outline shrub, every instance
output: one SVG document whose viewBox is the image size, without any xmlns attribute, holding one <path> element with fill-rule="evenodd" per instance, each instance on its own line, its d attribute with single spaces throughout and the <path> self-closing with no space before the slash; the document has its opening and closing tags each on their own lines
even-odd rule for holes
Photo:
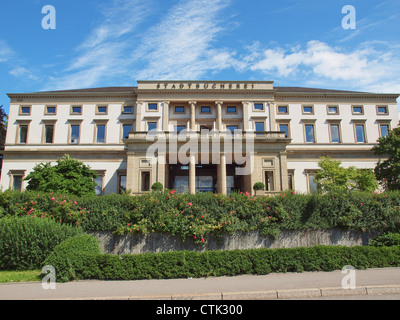
<svg viewBox="0 0 400 320">
<path fill-rule="evenodd" d="M 102 253 L 99 246 L 99 241 L 94 237 L 88 234 L 84 233 L 70 238 L 62 242 L 54 248 L 53 252 L 48 256 L 43 265 L 50 265 L 55 267 L 57 277 L 62 281 L 70 280 L 75 278 L 74 268 L 73 268 L 71 263 L 71 259 L 74 259 L 75 264 L 78 262 L 77 257 L 81 256 L 82 254 L 87 255 L 94 255 Z M 86 271 L 85 276 L 86 277 L 90 276 Z"/>
<path fill-rule="evenodd" d="M 0 220 L 0 270 L 27 270 L 38 269 L 46 258 L 54 248 L 57 245 L 66 239 L 76 235 L 82 233 L 82 229 L 58 223 L 54 220 L 41 218 L 25 217 L 20 218 L 16 217 L 7 217 Z"/>
<path fill-rule="evenodd" d="M 264 183 L 260 182 L 256 182 L 253 187 L 253 190 L 264 190 L 265 188 L 265 187 Z"/>
<path fill-rule="evenodd" d="M 371 239 L 369 243 L 369 245 L 377 247 L 388 246 L 400 246 L 400 233 L 393 233 L 389 232 L 378 236 L 374 239 Z"/>
<path fill-rule="evenodd" d="M 400 263 L 400 246 L 386 247 L 367 247 L 317 246 L 310 248 L 280 249 L 263 249 L 220 251 L 196 252 L 180 251 L 182 252 L 151 253 L 139 255 L 126 255 L 118 256 L 112 255 L 75 253 L 70 255 L 68 262 L 56 261 L 57 281 L 67 281 L 73 279 L 125 280 L 158 279 L 174 279 L 191 277 L 230 276 L 249 274 L 259 274 L 313 271 L 329 271 L 340 270 L 346 265 L 351 265 L 358 269 L 385 267 L 398 267 Z"/>
<path fill-rule="evenodd" d="M 162 191 L 163 189 L 163 185 L 159 182 L 157 182 L 155 183 L 151 186 L 151 189 L 154 191 Z"/>
</svg>

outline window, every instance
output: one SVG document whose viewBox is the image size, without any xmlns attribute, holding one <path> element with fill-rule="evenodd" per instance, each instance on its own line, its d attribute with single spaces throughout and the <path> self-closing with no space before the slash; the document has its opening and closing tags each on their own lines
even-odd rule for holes
<svg viewBox="0 0 400 320">
<path fill-rule="evenodd" d="M 274 178 L 273 171 L 265 171 L 265 185 L 266 191 L 274 191 Z"/>
<path fill-rule="evenodd" d="M 312 114 L 310 115 L 314 114 L 313 110 L 313 106 L 303 106 L 303 114 Z"/>
<path fill-rule="evenodd" d="M 255 122 L 255 131 L 258 132 L 263 132 L 265 131 L 264 128 L 265 125 L 264 122 Z"/>
<path fill-rule="evenodd" d="M 228 106 L 227 109 L 227 113 L 236 113 L 237 111 L 237 110 L 236 106 Z"/>
<path fill-rule="evenodd" d="M 201 113 L 211 113 L 211 108 L 208 106 L 202 106 L 201 109 Z"/>
<path fill-rule="evenodd" d="M 315 181 L 315 173 L 308 173 L 307 175 L 308 185 L 308 189 L 309 193 L 313 193 L 317 192 L 318 188 L 317 187 L 317 183 Z"/>
<path fill-rule="evenodd" d="M 19 125 L 19 138 L 18 142 L 22 144 L 26 144 L 27 142 L 28 129 L 28 125 Z"/>
<path fill-rule="evenodd" d="M 186 130 L 186 126 L 184 125 L 179 125 L 175 126 L 175 132 L 180 133 L 182 131 Z"/>
<path fill-rule="evenodd" d="M 54 135 L 54 125 L 52 124 L 47 124 L 44 129 L 45 131 L 45 137 L 44 142 L 48 144 L 52 144 L 53 143 Z"/>
<path fill-rule="evenodd" d="M 76 115 L 81 115 L 82 113 L 82 106 L 72 106 L 71 109 L 71 114 Z"/>
<path fill-rule="evenodd" d="M 157 130 L 157 122 L 149 122 L 148 121 L 147 126 L 148 131 Z"/>
<path fill-rule="evenodd" d="M 123 106 L 123 114 L 132 114 L 133 112 L 133 106 Z"/>
<path fill-rule="evenodd" d="M 102 173 L 98 173 L 97 177 L 94 180 L 95 184 L 96 182 L 95 191 L 97 196 L 99 196 L 103 194 L 103 184 L 104 172 Z"/>
<path fill-rule="evenodd" d="M 122 139 L 128 139 L 129 137 L 129 133 L 133 130 L 132 127 L 133 127 L 132 124 L 123 124 L 123 125 L 122 129 L 123 127 Z"/>
<path fill-rule="evenodd" d="M 380 137 L 386 137 L 389 133 L 390 129 L 390 125 L 388 124 L 379 124 Z"/>
<path fill-rule="evenodd" d="M 56 106 L 46 106 L 45 113 L 47 115 L 56 115 Z"/>
<path fill-rule="evenodd" d="M 238 130 L 239 129 L 238 125 L 227 125 L 226 128 L 227 131 L 231 131 L 233 134 L 233 132 Z"/>
<path fill-rule="evenodd" d="M 157 111 L 158 109 L 158 104 L 156 103 L 149 103 L 148 106 L 148 111 Z"/>
<path fill-rule="evenodd" d="M 22 187 L 23 175 L 21 174 L 12 174 L 12 189 L 18 191 L 22 191 Z"/>
<path fill-rule="evenodd" d="M 331 143 L 339 143 L 341 142 L 340 137 L 340 131 L 339 124 L 331 124 L 329 125 L 330 129 L 330 133 Z"/>
<path fill-rule="evenodd" d="M 363 106 L 354 106 L 353 105 L 352 110 L 353 115 L 363 115 L 364 113 Z"/>
<path fill-rule="evenodd" d="M 306 143 L 315 143 L 315 137 L 314 128 L 314 124 L 305 124 L 305 137 Z"/>
<path fill-rule="evenodd" d="M 101 115 L 107 115 L 107 113 L 108 107 L 106 106 L 97 106 L 96 114 Z"/>
<path fill-rule="evenodd" d="M 282 123 L 280 124 L 279 125 L 279 131 L 281 132 L 285 132 L 285 138 L 289 138 L 290 137 L 289 132 L 289 124 L 287 123 Z"/>
<path fill-rule="evenodd" d="M 278 106 L 278 114 L 288 114 L 288 106 Z"/>
<path fill-rule="evenodd" d="M 150 189 L 150 172 L 145 171 L 147 172 L 141 172 L 141 191 L 144 192 L 148 192 Z"/>
<path fill-rule="evenodd" d="M 185 113 L 185 107 L 183 106 L 176 106 L 175 109 L 175 113 Z"/>
<path fill-rule="evenodd" d="M 31 107 L 29 106 L 21 106 L 20 109 L 20 115 L 30 115 L 31 113 Z"/>
<path fill-rule="evenodd" d="M 105 143 L 106 133 L 106 125 L 104 124 L 97 124 L 96 127 L 96 143 Z"/>
<path fill-rule="evenodd" d="M 118 193 L 120 193 L 121 195 L 121 193 L 126 191 L 127 183 L 127 177 L 125 173 L 125 175 L 121 175 L 120 173 L 119 178 L 119 184 Z"/>
<path fill-rule="evenodd" d="M 328 114 L 331 115 L 337 115 L 339 114 L 339 110 L 338 106 L 330 106 L 326 107 L 328 108 Z"/>
<path fill-rule="evenodd" d="M 254 106 L 254 110 L 259 111 L 263 111 L 264 109 L 264 104 L 260 103 L 255 103 Z"/>
<path fill-rule="evenodd" d="M 80 133 L 80 125 L 78 124 L 71 124 L 70 129 L 70 143 L 73 144 L 77 144 L 79 143 Z"/>
<path fill-rule="evenodd" d="M 377 106 L 377 115 L 388 115 L 388 107 L 386 106 Z"/>
<path fill-rule="evenodd" d="M 364 143 L 366 142 L 365 135 L 364 124 L 355 124 L 355 131 L 356 139 L 356 143 Z"/>
<path fill-rule="evenodd" d="M 294 170 L 289 170 L 288 173 L 288 189 L 290 190 L 294 190 Z"/>
</svg>

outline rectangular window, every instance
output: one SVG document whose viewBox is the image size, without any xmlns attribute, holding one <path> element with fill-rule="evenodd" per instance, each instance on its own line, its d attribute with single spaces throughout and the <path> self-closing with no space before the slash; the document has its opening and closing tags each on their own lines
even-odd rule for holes
<svg viewBox="0 0 400 320">
<path fill-rule="evenodd" d="M 288 170 L 288 186 L 289 190 L 294 190 L 294 170 L 290 170 L 289 172 Z"/>
<path fill-rule="evenodd" d="M 148 192 L 150 189 L 150 172 L 142 172 L 141 175 L 141 191 L 144 192 Z"/>
<path fill-rule="evenodd" d="M 264 124 L 265 126 L 264 122 L 256 122 L 255 125 L 255 131 L 258 132 L 262 132 L 266 131 L 264 129 Z"/>
<path fill-rule="evenodd" d="M 157 122 L 148 122 L 147 127 L 148 125 L 148 131 L 157 130 Z"/>
<path fill-rule="evenodd" d="M 377 106 L 377 114 L 380 115 L 388 115 L 388 107 L 386 106 Z"/>
<path fill-rule="evenodd" d="M 73 144 L 77 144 L 79 143 L 80 133 L 80 125 L 71 125 L 70 132 L 70 143 Z"/>
<path fill-rule="evenodd" d="M 28 143 L 27 142 L 28 126 L 29 125 L 19 125 L 19 143 L 24 144 Z"/>
<path fill-rule="evenodd" d="M 237 111 L 236 106 L 228 106 L 227 109 L 227 113 L 236 113 Z"/>
<path fill-rule="evenodd" d="M 127 139 L 129 138 L 129 134 L 132 130 L 132 124 L 123 124 L 123 132 L 122 137 L 123 139 Z"/>
<path fill-rule="evenodd" d="M 56 113 L 56 107 L 54 106 L 46 106 L 46 110 L 45 114 L 48 115 L 55 115 Z"/>
<path fill-rule="evenodd" d="M 20 109 L 20 115 L 30 115 L 31 113 L 31 107 L 29 106 L 21 106 Z"/>
<path fill-rule="evenodd" d="M 278 106 L 278 114 L 288 114 L 288 106 Z"/>
<path fill-rule="evenodd" d="M 186 126 L 184 125 L 179 125 L 175 126 L 175 132 L 180 133 L 182 131 L 186 130 Z"/>
<path fill-rule="evenodd" d="M 289 124 L 279 124 L 279 131 L 281 132 L 285 132 L 285 138 L 289 138 Z"/>
<path fill-rule="evenodd" d="M 96 143 L 105 143 L 106 127 L 106 125 L 104 124 L 97 124 Z"/>
<path fill-rule="evenodd" d="M 266 171 L 265 174 L 265 185 L 266 191 L 274 191 L 274 178 L 273 171 Z"/>
<path fill-rule="evenodd" d="M 317 187 L 317 183 L 315 181 L 315 175 L 314 173 L 310 173 L 309 175 L 308 173 L 308 183 L 309 191 L 310 193 L 314 193 L 317 192 L 318 188 Z"/>
<path fill-rule="evenodd" d="M 72 106 L 71 109 L 71 114 L 76 115 L 81 115 L 82 113 L 82 106 Z"/>
<path fill-rule="evenodd" d="M 148 106 L 148 110 L 151 111 L 157 111 L 158 109 L 158 104 L 156 103 L 149 103 Z"/>
<path fill-rule="evenodd" d="M 45 125 L 45 143 L 51 144 L 53 143 L 54 131 L 54 125 Z"/>
<path fill-rule="evenodd" d="M 119 188 L 118 192 L 121 193 L 126 191 L 127 183 L 127 176 L 125 175 L 120 175 L 119 178 Z"/>
<path fill-rule="evenodd" d="M 201 113 L 211 113 L 211 108 L 208 106 L 202 106 L 201 109 Z"/>
<path fill-rule="evenodd" d="M 356 135 L 356 142 L 359 143 L 364 143 L 366 142 L 365 137 L 364 125 L 362 124 L 357 124 L 355 125 Z"/>
<path fill-rule="evenodd" d="M 96 182 L 95 191 L 97 196 L 99 196 L 103 194 L 103 175 L 98 175 L 94 180 L 95 184 Z"/>
<path fill-rule="evenodd" d="M 352 110 L 353 115 L 362 115 L 364 114 L 363 107 L 364 106 L 354 106 L 353 105 Z"/>
<path fill-rule="evenodd" d="M 123 106 L 123 114 L 132 114 L 133 112 L 133 106 Z"/>
<path fill-rule="evenodd" d="M 183 106 L 176 106 L 175 109 L 175 113 L 185 113 L 185 107 Z"/>
<path fill-rule="evenodd" d="M 338 106 L 328 106 L 328 114 L 331 115 L 337 115 L 339 114 L 338 110 Z"/>
<path fill-rule="evenodd" d="M 389 131 L 390 129 L 388 124 L 379 124 L 380 132 L 380 137 L 386 137 L 389 133 Z"/>
<path fill-rule="evenodd" d="M 13 183 L 12 185 L 12 189 L 18 191 L 22 191 L 22 184 L 23 176 L 21 175 L 13 175 L 12 178 Z"/>
<path fill-rule="evenodd" d="M 264 109 L 264 104 L 260 103 L 255 103 L 254 106 L 254 110 L 261 111 L 265 110 Z"/>
<path fill-rule="evenodd" d="M 337 124 L 331 124 L 330 127 L 331 144 L 332 143 L 340 143 L 340 132 L 339 125 Z"/>
<path fill-rule="evenodd" d="M 313 106 L 303 106 L 303 114 L 311 114 L 315 113 L 313 111 Z"/>
<path fill-rule="evenodd" d="M 314 125 L 312 124 L 306 124 L 305 127 L 305 129 L 306 143 L 315 143 Z"/>
<path fill-rule="evenodd" d="M 96 113 L 101 115 L 101 114 L 105 115 L 107 114 L 107 110 L 108 110 L 107 106 L 97 106 L 97 110 Z"/>
<path fill-rule="evenodd" d="M 227 125 L 226 128 L 227 131 L 231 131 L 233 134 L 233 132 L 238 130 L 240 128 L 236 125 Z"/>
</svg>

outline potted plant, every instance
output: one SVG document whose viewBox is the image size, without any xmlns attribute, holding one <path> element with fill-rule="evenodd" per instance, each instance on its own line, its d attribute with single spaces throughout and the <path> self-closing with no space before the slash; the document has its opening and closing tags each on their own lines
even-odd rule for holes
<svg viewBox="0 0 400 320">
<path fill-rule="evenodd" d="M 151 187 L 152 191 L 159 192 L 163 190 L 163 185 L 159 182 L 155 182 Z"/>
<path fill-rule="evenodd" d="M 265 186 L 264 183 L 260 182 L 256 182 L 253 187 L 253 189 L 255 192 L 256 196 L 263 195 L 264 195 Z"/>
</svg>

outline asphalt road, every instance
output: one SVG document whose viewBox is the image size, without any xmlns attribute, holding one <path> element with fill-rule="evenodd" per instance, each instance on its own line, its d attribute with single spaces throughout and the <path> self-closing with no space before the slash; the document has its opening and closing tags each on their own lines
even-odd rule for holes
<svg viewBox="0 0 400 320">
<path fill-rule="evenodd" d="M 339 299 L 344 297 L 350 299 L 379 299 L 384 296 L 400 300 L 400 268 L 385 268 L 380 269 L 356 270 L 351 281 L 347 278 L 351 273 L 345 274 L 340 271 L 330 272 L 314 272 L 258 275 L 260 276 L 247 275 L 235 277 L 206 278 L 196 279 L 123 281 L 81 281 L 66 283 L 57 283 L 55 289 L 44 289 L 40 282 L 0 284 L 0 300 L 268 300 L 291 299 Z M 355 285 L 353 289 L 345 289 L 341 286 L 344 282 L 345 285 Z"/>
</svg>

